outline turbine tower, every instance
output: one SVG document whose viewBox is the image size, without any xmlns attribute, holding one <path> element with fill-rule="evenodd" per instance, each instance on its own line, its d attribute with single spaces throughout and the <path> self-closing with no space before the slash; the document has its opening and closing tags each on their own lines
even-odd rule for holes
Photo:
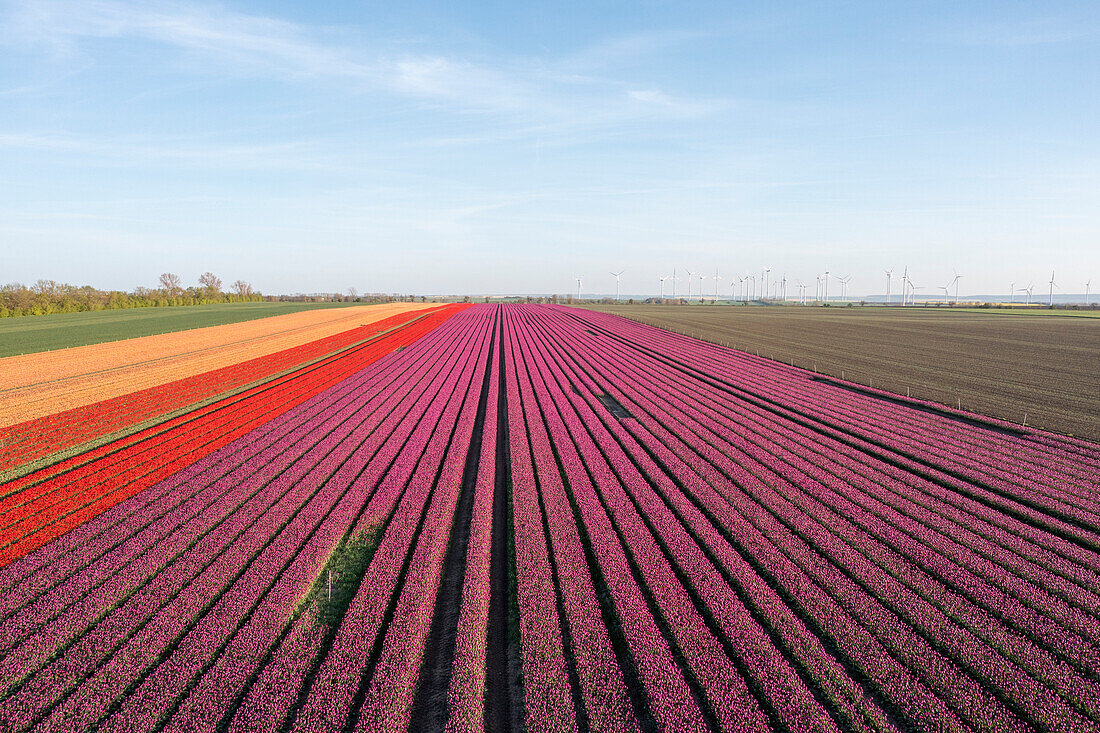
<svg viewBox="0 0 1100 733">
<path fill-rule="evenodd" d="M 577 299 L 579 302 L 581 293 L 582 285 L 582 276 L 578 275 L 575 278 L 577 285 Z"/>
<path fill-rule="evenodd" d="M 959 303 L 959 281 L 962 276 L 953 270 L 955 276 L 952 282 L 955 287 L 955 304 L 958 305 Z"/>
<path fill-rule="evenodd" d="M 625 270 L 617 273 L 613 272 L 608 273 L 615 277 L 616 281 L 616 302 L 620 301 L 620 279 L 621 275 L 625 272 Z"/>
<path fill-rule="evenodd" d="M 1034 286 L 1033 280 L 1024 290 L 1027 294 L 1025 305 L 1030 305 L 1030 299 L 1032 295 L 1033 286 Z"/>
<path fill-rule="evenodd" d="M 1010 303 L 1014 303 L 1014 299 L 1016 291 L 1014 287 L 1014 280 L 1010 284 Z"/>
<path fill-rule="evenodd" d="M 674 266 L 672 277 L 672 296 L 674 301 L 676 298 L 676 282 L 678 279 L 676 272 L 676 268 Z"/>
<path fill-rule="evenodd" d="M 1050 288 L 1049 301 L 1049 306 L 1053 307 L 1053 291 L 1056 287 L 1055 282 L 1055 274 L 1053 269 L 1052 274 L 1049 283 Z"/>
<path fill-rule="evenodd" d="M 823 298 L 826 303 L 828 302 L 828 288 L 829 272 L 827 268 L 826 269 L 823 276 L 824 294 L 824 298 Z"/>
<path fill-rule="evenodd" d="M 891 281 L 893 269 L 883 271 L 886 273 L 886 302 L 887 306 L 890 302 L 891 288 Z"/>
<path fill-rule="evenodd" d="M 668 279 L 668 276 L 658 276 L 661 286 L 661 299 L 664 300 L 665 296 L 665 289 L 664 284 L 666 279 Z"/>
<path fill-rule="evenodd" d="M 690 289 L 693 277 L 695 273 L 690 270 L 686 270 L 687 276 L 687 286 L 688 284 L 687 300 L 691 299 Z"/>
<path fill-rule="evenodd" d="M 719 273 L 719 269 L 720 268 L 716 267 L 714 278 L 715 282 L 715 302 L 717 302 L 719 295 L 719 282 L 720 278 Z"/>
<path fill-rule="evenodd" d="M 1085 295 L 1085 306 L 1089 305 L 1089 295 L 1091 280 L 1086 282 Z"/>
</svg>

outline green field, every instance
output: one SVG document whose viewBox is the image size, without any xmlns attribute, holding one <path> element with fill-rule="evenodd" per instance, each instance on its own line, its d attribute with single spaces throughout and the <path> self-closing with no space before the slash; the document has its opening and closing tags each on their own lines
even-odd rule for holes
<svg viewBox="0 0 1100 733">
<path fill-rule="evenodd" d="M 204 327 L 222 325 L 321 308 L 347 307 L 362 304 L 352 303 L 249 302 L 239 303 L 112 310 L 0 319 L 0 357 L 59 349 Z"/>
</svg>

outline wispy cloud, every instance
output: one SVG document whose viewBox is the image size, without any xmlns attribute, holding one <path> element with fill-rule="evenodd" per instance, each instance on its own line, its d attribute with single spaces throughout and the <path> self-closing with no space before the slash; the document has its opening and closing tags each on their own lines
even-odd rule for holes
<svg viewBox="0 0 1100 733">
<path fill-rule="evenodd" d="M 176 49 L 213 66 L 209 71 L 221 75 L 260 75 L 288 81 L 321 80 L 349 85 L 351 90 L 389 93 L 460 111 L 524 115 L 526 123 L 568 119 L 581 123 L 660 110 L 676 117 L 707 114 L 720 106 L 709 100 L 678 99 L 656 89 L 622 95 L 623 84 L 611 79 L 594 79 L 547 71 L 557 65 L 537 59 L 512 59 L 494 64 L 442 54 L 417 53 L 381 44 L 369 51 L 342 45 L 329 29 L 304 26 L 282 20 L 231 11 L 220 7 L 185 5 L 167 2 L 124 2 L 117 0 L 70 2 L 48 1 L 10 6 L 5 42 L 40 45 L 69 54 L 80 54 L 83 42 L 93 39 L 141 39 Z M 642 38 L 617 41 L 622 48 L 595 53 L 592 59 L 670 42 L 669 38 Z"/>
<path fill-rule="evenodd" d="M 946 34 L 948 40 L 966 45 L 1008 48 L 1062 44 L 1100 38 L 1100 23 L 1095 19 L 1071 19 L 1056 17 L 1039 17 L 1023 23 L 1018 20 L 976 24 L 972 26 L 953 29 Z"/>
<path fill-rule="evenodd" d="M 205 168 L 321 168 L 328 165 L 324 160 L 316 156 L 317 146 L 308 142 L 227 145 L 221 144 L 175 142 L 163 139 L 149 140 L 102 138 L 55 133 L 10 133 L 0 133 L 0 149 L 53 153 L 95 159 L 102 164 L 121 166 L 139 163 L 163 163 L 168 161 Z"/>
</svg>

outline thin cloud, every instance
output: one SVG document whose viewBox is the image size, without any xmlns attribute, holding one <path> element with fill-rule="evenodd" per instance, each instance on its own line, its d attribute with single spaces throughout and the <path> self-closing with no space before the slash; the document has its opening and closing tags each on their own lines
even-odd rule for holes
<svg viewBox="0 0 1100 733">
<path fill-rule="evenodd" d="M 438 54 L 415 54 L 382 47 L 372 55 L 324 40 L 326 29 L 312 28 L 276 19 L 210 7 L 162 3 L 132 3 L 103 0 L 96 2 L 41 2 L 17 6 L 10 14 L 6 42 L 45 46 L 78 55 L 83 40 L 110 38 L 138 38 L 176 48 L 201 61 L 216 62 L 215 73 L 226 75 L 260 75 L 291 80 L 323 80 L 352 85 L 352 91 L 382 91 L 465 112 L 488 112 L 525 117 L 524 125 L 529 127 L 531 114 L 539 118 L 540 125 L 553 120 L 572 120 L 582 125 L 595 119 L 626 118 L 640 112 L 651 114 L 657 109 L 675 117 L 706 114 L 722 107 L 713 101 L 680 99 L 652 90 L 643 90 L 638 97 L 621 99 L 622 83 L 548 72 L 544 61 L 518 59 L 511 62 L 490 64 Z M 636 47 L 672 41 L 634 40 Z"/>
<path fill-rule="evenodd" d="M 1037 18 L 1026 23 L 1011 22 L 987 23 L 950 31 L 947 35 L 948 40 L 966 45 L 1005 48 L 1053 45 L 1076 42 L 1100 37 L 1100 26 L 1094 21 L 1075 21 L 1058 18 Z"/>
</svg>

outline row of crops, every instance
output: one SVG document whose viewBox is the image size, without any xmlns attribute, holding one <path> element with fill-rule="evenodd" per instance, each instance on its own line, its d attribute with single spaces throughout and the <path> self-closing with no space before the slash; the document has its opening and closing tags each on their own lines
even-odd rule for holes
<svg viewBox="0 0 1100 733">
<path fill-rule="evenodd" d="M 264 389 L 195 409 L 176 422 L 81 453 L 3 486 L 4 564 L 0 571 L 0 730 L 224 731 L 987 730 L 1092 730 L 1100 728 L 1100 447 L 888 395 L 615 317 L 553 306 L 477 306 L 434 311 L 406 327 L 264 383 Z"/>
</svg>

